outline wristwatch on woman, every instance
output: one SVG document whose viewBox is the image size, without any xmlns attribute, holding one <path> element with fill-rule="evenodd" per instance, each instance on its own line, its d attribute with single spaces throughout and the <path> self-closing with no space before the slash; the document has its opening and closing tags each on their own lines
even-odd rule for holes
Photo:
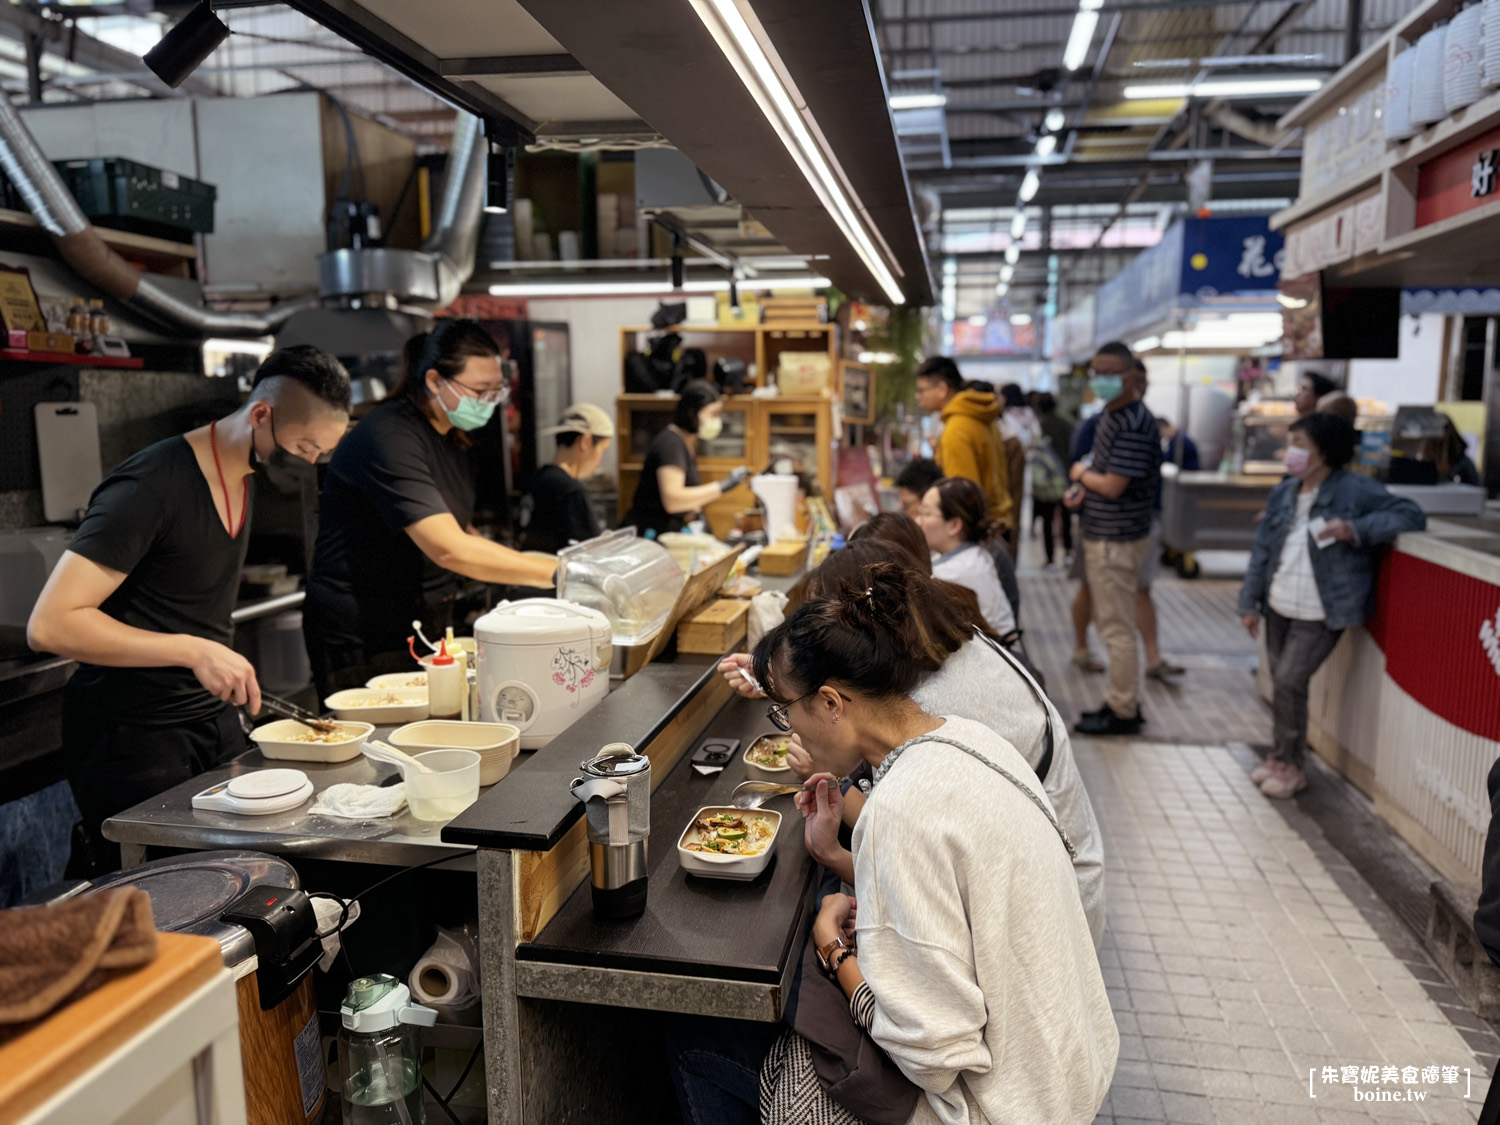
<svg viewBox="0 0 1500 1125">
<path fill-rule="evenodd" d="M 856 951 L 845 944 L 842 937 L 836 937 L 816 950 L 821 968 L 830 976 L 835 976 L 839 966 L 847 956 L 854 955 Z"/>
</svg>

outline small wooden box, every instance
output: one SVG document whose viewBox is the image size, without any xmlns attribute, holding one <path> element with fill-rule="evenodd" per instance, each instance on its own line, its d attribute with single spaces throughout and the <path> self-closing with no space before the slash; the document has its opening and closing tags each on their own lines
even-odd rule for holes
<svg viewBox="0 0 1500 1125">
<path fill-rule="evenodd" d="M 677 629 L 678 652 L 717 655 L 728 653 L 746 637 L 750 604 L 748 600 L 721 598 L 710 603 L 683 621 Z"/>
<path fill-rule="evenodd" d="M 759 569 L 763 575 L 780 576 L 789 576 L 797 574 L 805 564 L 808 550 L 808 541 L 804 539 L 782 539 L 766 547 L 761 553 L 758 560 Z"/>
</svg>

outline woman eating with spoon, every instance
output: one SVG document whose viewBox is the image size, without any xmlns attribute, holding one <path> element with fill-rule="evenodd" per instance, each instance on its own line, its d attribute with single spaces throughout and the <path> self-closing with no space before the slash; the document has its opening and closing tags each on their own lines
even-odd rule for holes
<svg viewBox="0 0 1500 1125">
<path fill-rule="evenodd" d="M 932 646 L 914 571 L 882 562 L 837 585 L 834 595 L 810 600 L 759 642 L 754 657 L 754 673 L 774 702 L 769 714 L 776 726 L 796 732 L 818 769 L 815 800 L 826 806 L 832 780 L 866 764 L 875 772 L 872 790 L 854 833 L 852 852 L 856 897 L 826 896 L 812 930 L 821 961 L 850 1000 L 853 1017 L 923 1093 L 911 1122 L 1091 1122 L 1109 1088 L 1119 1039 L 1072 867 L 1073 845 L 1030 767 L 1015 747 L 976 721 L 932 714 L 911 697 L 922 675 L 916 656 Z M 772 1051 L 762 1070 L 762 1105 L 806 1104 L 822 1096 L 806 1045 L 789 1032 Z"/>
</svg>

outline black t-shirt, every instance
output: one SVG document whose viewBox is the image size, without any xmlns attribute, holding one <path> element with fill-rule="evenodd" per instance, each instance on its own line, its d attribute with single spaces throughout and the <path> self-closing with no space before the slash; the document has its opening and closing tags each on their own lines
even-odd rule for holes
<svg viewBox="0 0 1500 1125">
<path fill-rule="evenodd" d="M 122 463 L 96 488 L 83 521 L 69 548 L 76 554 L 128 576 L 100 608 L 107 615 L 127 625 L 157 633 L 191 635 L 229 645 L 239 577 L 250 535 L 248 517 L 237 537 L 230 537 L 216 508 L 213 493 L 199 466 L 193 449 L 183 437 L 174 437 L 150 446 Z M 75 704 L 116 722 L 148 726 L 168 726 L 211 718 L 226 705 L 208 693 L 187 667 L 111 668 L 82 664 L 69 685 Z M 228 485 L 236 518 L 246 493 L 233 481 Z"/>
<path fill-rule="evenodd" d="M 520 549 L 555 553 L 575 542 L 580 542 L 598 536 L 600 530 L 589 503 L 587 491 L 581 482 L 557 465 L 550 464 L 542 467 L 533 475 L 527 493 L 522 502 L 522 521 L 524 526 Z"/>
<path fill-rule="evenodd" d="M 455 446 L 406 398 L 381 402 L 338 445 L 329 466 L 321 495 L 318 534 L 307 597 L 307 627 L 332 644 L 361 644 L 369 655 L 404 649 L 414 617 L 440 633 L 450 622 L 451 598 L 461 585 L 460 577 L 425 558 L 405 529 L 430 516 L 448 513 L 465 529 L 471 522 L 476 499 L 468 452 Z"/>
<path fill-rule="evenodd" d="M 649 530 L 659 533 L 678 531 L 684 526 L 683 517 L 666 512 L 661 497 L 657 470 L 664 466 L 675 466 L 684 470 L 686 487 L 693 487 L 703 483 L 697 464 L 682 437 L 669 428 L 658 434 L 649 447 L 631 510 L 621 522 L 621 526 L 635 526 L 642 536 Z"/>
</svg>

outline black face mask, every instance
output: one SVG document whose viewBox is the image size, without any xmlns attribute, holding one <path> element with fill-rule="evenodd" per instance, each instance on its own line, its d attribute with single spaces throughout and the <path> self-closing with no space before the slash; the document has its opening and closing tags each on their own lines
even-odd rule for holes
<svg viewBox="0 0 1500 1125">
<path fill-rule="evenodd" d="M 273 442 L 273 450 L 264 459 L 255 451 L 253 441 L 251 449 L 258 470 L 262 465 L 278 472 L 294 473 L 309 467 L 306 462 L 281 446 L 276 437 L 273 409 L 270 419 L 270 429 Z"/>
</svg>

